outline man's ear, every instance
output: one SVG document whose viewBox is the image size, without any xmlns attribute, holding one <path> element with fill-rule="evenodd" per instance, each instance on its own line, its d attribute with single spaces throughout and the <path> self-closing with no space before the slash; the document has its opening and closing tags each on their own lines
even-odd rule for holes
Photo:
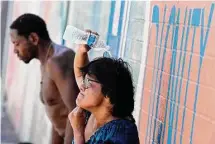
<svg viewBox="0 0 215 144">
<path fill-rule="evenodd" d="M 34 45 L 38 45 L 39 41 L 39 37 L 37 33 L 33 32 L 31 33 L 30 34 L 28 38 L 30 42 L 31 41 L 32 44 Z"/>
</svg>

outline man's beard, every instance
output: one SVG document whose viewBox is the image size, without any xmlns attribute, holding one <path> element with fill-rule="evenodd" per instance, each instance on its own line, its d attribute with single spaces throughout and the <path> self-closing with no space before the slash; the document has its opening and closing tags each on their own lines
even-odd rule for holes
<svg viewBox="0 0 215 144">
<path fill-rule="evenodd" d="M 30 47 L 28 53 L 29 51 L 30 55 L 28 58 L 23 59 L 23 62 L 27 64 L 32 60 L 32 59 L 37 58 L 38 54 L 37 53 L 37 47 L 36 46 L 32 46 L 31 44 L 31 49 Z"/>
</svg>

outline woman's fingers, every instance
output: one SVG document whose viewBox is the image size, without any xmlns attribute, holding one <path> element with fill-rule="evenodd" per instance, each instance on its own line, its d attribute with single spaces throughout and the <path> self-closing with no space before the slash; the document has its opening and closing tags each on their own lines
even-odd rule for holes
<svg viewBox="0 0 215 144">
<path fill-rule="evenodd" d="M 100 35 L 96 32 L 91 31 L 90 29 L 86 29 L 85 31 L 89 33 L 92 33 L 99 36 Z"/>
<path fill-rule="evenodd" d="M 82 108 L 78 107 L 77 107 L 75 108 L 74 108 L 72 112 L 70 112 L 68 116 L 69 120 L 74 119 L 76 117 L 86 116 L 84 114 L 84 110 Z"/>
</svg>

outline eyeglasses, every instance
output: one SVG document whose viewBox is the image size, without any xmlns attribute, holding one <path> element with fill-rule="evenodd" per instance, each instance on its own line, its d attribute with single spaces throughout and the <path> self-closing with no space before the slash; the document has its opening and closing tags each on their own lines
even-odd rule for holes
<svg viewBox="0 0 215 144">
<path fill-rule="evenodd" d="M 87 88 L 91 87 L 91 82 L 101 83 L 99 81 L 90 79 L 85 76 L 82 81 L 82 85 L 83 84 L 85 89 L 89 89 Z"/>
</svg>

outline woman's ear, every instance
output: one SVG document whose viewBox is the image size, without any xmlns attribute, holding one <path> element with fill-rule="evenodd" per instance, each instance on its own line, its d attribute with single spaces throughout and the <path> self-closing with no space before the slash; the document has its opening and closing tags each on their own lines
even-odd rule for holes
<svg viewBox="0 0 215 144">
<path fill-rule="evenodd" d="M 39 37 L 37 33 L 33 32 L 31 33 L 30 34 L 28 38 L 29 41 L 34 45 L 38 45 L 39 41 Z"/>
<path fill-rule="evenodd" d="M 112 90 L 108 88 L 104 87 L 103 86 L 102 91 L 106 98 L 107 97 L 110 95 Z"/>
<path fill-rule="evenodd" d="M 104 97 L 105 105 L 110 109 L 114 108 L 113 107 L 113 105 L 112 105 L 109 97 L 107 96 Z"/>
</svg>

